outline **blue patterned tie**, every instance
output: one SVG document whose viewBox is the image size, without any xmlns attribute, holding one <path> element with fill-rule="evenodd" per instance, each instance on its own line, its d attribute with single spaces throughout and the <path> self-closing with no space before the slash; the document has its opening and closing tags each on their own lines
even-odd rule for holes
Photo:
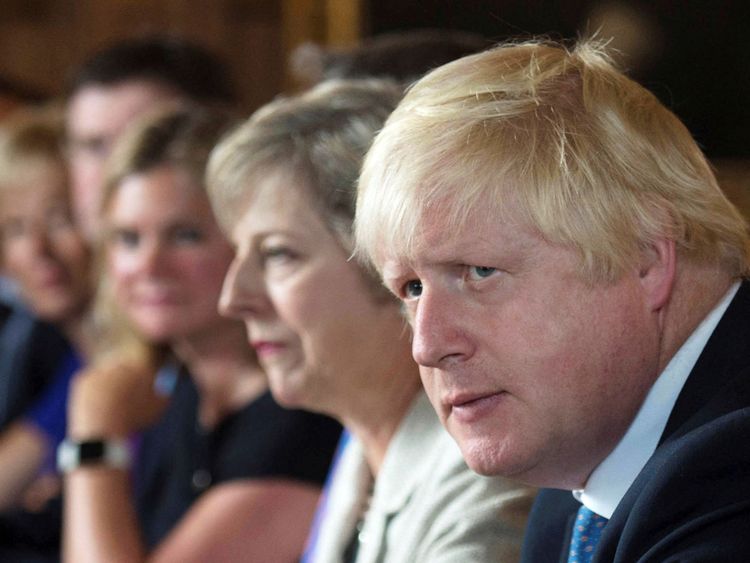
<svg viewBox="0 0 750 563">
<path fill-rule="evenodd" d="M 600 538 L 602 532 L 608 520 L 582 505 L 578 511 L 574 525 L 569 554 L 568 563 L 589 563 L 592 559 L 597 544 Z"/>
</svg>

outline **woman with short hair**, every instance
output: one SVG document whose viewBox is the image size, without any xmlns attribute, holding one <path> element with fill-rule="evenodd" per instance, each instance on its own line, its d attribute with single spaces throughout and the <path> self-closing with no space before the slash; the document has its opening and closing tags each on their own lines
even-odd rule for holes
<svg viewBox="0 0 750 563">
<path fill-rule="evenodd" d="M 319 562 L 471 562 L 517 560 L 531 491 L 505 480 L 478 476 L 468 469 L 457 447 L 440 424 L 421 387 L 418 369 L 412 358 L 410 334 L 399 307 L 373 274 L 351 260 L 355 186 L 360 164 L 374 136 L 400 98 L 401 89 L 390 82 L 370 81 L 331 81 L 301 95 L 276 101 L 261 109 L 214 150 L 208 167 L 208 184 L 213 206 L 237 250 L 222 293 L 221 308 L 226 314 L 244 319 L 250 340 L 270 380 L 272 392 L 281 403 L 331 415 L 342 422 L 351 435 L 332 476 L 319 513 L 320 530 L 312 535 L 307 560 Z"/>
</svg>

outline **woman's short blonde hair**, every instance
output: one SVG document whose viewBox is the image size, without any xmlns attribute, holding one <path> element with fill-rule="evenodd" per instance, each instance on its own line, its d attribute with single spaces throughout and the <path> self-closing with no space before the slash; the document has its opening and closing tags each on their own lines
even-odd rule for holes
<svg viewBox="0 0 750 563">
<path fill-rule="evenodd" d="M 213 152 L 208 167 L 207 182 L 212 203 L 221 223 L 230 230 L 249 198 L 267 175 L 284 170 L 294 180 L 294 186 L 309 190 L 322 218 L 347 251 L 353 250 L 353 226 L 356 183 L 362 161 L 375 135 L 401 98 L 402 88 L 392 81 L 371 79 L 367 80 L 330 80 L 294 97 L 282 98 L 266 105 L 223 141 Z"/>
<path fill-rule="evenodd" d="M 20 192 L 35 189 L 35 183 L 40 175 L 55 174 L 59 179 L 61 187 L 68 189 L 66 160 L 62 146 L 63 136 L 63 111 L 57 106 L 47 106 L 40 108 L 23 108 L 15 110 L 5 118 L 0 129 L 0 221 L 5 222 L 5 212 L 13 208 L 15 198 Z M 4 225 L 0 225 L 0 243 L 5 231 Z M 0 252 L 0 267 L 4 259 L 4 252 Z"/>
<path fill-rule="evenodd" d="M 664 235 L 676 242 L 679 254 L 692 260 L 716 262 L 736 277 L 750 274 L 750 249 L 747 224 L 719 189 L 709 165 L 684 125 L 648 91 L 616 70 L 601 44 L 588 40 L 572 48 L 542 41 L 508 44 L 446 64 L 420 79 L 409 91 L 378 136 L 366 158 L 359 183 L 356 229 L 357 251 L 379 266 L 384 252 L 409 259 L 421 244 L 420 229 L 424 218 L 439 209 L 447 230 L 464 227 L 478 209 L 493 213 L 500 221 L 507 202 L 514 201 L 529 224 L 550 241 L 572 246 L 581 253 L 583 275 L 592 282 L 614 280 L 637 261 L 639 251 Z"/>
<path fill-rule="evenodd" d="M 59 170 L 63 178 L 67 177 L 66 162 L 63 148 L 63 111 L 55 105 L 50 107 L 17 110 L 7 117 L 0 128 L 0 190 L 23 188 L 22 183 L 33 173 L 43 167 Z"/>
</svg>

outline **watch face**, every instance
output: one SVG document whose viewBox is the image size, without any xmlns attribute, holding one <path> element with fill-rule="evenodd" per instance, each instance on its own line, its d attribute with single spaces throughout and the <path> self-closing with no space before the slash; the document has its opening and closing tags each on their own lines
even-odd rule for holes
<svg viewBox="0 0 750 563">
<path fill-rule="evenodd" d="M 79 444 L 79 460 L 82 464 L 88 461 L 97 461 L 102 460 L 105 454 L 105 443 L 101 441 L 84 441 Z"/>
<path fill-rule="evenodd" d="M 131 455 L 127 441 L 123 439 L 96 440 L 90 440 L 78 442 L 66 439 L 58 446 L 57 465 L 60 473 L 66 473 L 84 465 L 97 465 L 102 464 L 109 467 L 125 470 L 129 469 L 131 464 Z"/>
</svg>

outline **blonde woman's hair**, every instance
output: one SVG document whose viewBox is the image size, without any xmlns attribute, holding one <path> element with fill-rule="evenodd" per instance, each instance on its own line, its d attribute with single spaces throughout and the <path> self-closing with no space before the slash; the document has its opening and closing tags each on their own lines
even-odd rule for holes
<svg viewBox="0 0 750 563">
<path fill-rule="evenodd" d="M 34 190 L 37 174 L 58 173 L 62 187 L 68 189 L 66 161 L 63 148 L 63 110 L 55 104 L 50 106 L 17 109 L 4 119 L 0 128 L 0 211 L 11 209 L 14 203 L 14 198 L 19 191 Z M 0 244 L 5 236 L 5 227 L 3 223 L 0 227 Z M 0 251 L 0 267 L 4 259 L 4 252 Z"/>
<path fill-rule="evenodd" d="M 43 167 L 56 168 L 65 178 L 66 174 L 66 161 L 63 148 L 63 111 L 57 106 L 48 106 L 41 108 L 18 109 L 6 118 L 0 128 L 0 189 L 4 191 L 10 188 L 19 188 L 19 181 L 23 182 L 28 175 Z M 28 186 L 31 190 L 34 186 Z"/>
<path fill-rule="evenodd" d="M 356 228 L 357 253 L 379 265 L 383 252 L 410 259 L 421 245 L 420 230 L 424 219 L 439 210 L 446 230 L 464 228 L 478 209 L 499 221 L 511 201 L 525 220 L 550 241 L 574 247 L 580 254 L 583 277 L 591 281 L 612 281 L 637 262 L 639 252 L 661 236 L 674 240 L 683 259 L 715 263 L 736 277 L 750 274 L 750 248 L 747 224 L 722 193 L 706 160 L 684 125 L 650 93 L 617 70 L 601 44 L 587 39 L 570 48 L 542 41 L 507 44 L 443 65 L 414 84 L 378 136 L 366 158 L 359 183 Z"/>
</svg>

